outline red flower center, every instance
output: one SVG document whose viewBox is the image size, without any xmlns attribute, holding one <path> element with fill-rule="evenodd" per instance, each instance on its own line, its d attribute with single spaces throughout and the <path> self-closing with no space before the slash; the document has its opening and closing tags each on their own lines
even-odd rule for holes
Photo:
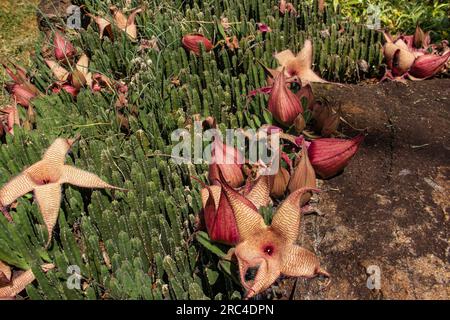
<svg viewBox="0 0 450 320">
<path fill-rule="evenodd" d="M 266 245 L 263 249 L 264 252 L 270 256 L 272 255 L 274 251 L 274 247 L 271 245 Z"/>
</svg>

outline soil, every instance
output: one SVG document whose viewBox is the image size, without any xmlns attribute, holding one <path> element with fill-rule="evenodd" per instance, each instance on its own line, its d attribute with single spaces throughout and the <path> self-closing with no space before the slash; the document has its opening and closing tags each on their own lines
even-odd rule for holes
<svg viewBox="0 0 450 320">
<path fill-rule="evenodd" d="M 318 196 L 318 207 L 325 216 L 304 216 L 300 244 L 316 252 L 324 268 L 332 275 L 330 284 L 326 287 L 323 279 L 285 279 L 281 285 L 286 297 L 294 299 L 450 299 L 449 237 L 450 165 L 450 79 L 434 79 L 420 82 L 397 83 L 389 82 L 376 85 L 315 86 L 315 93 L 329 100 L 342 103 L 344 118 L 356 128 L 368 128 L 368 134 L 359 151 L 343 174 L 323 182 L 321 188 L 327 191 Z M 369 276 L 368 270 L 379 270 L 381 286 L 367 286 Z M 343 133 L 355 135 L 347 128 Z"/>
</svg>

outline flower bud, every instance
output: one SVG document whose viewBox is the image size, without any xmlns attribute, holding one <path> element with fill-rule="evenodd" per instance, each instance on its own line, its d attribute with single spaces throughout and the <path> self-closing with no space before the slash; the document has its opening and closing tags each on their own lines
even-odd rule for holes
<svg viewBox="0 0 450 320">
<path fill-rule="evenodd" d="M 201 34 L 195 33 L 191 34 L 188 34 L 182 37 L 182 43 L 183 47 L 189 51 L 193 52 L 196 55 L 200 55 L 201 49 L 201 43 L 203 43 L 206 52 L 210 52 L 213 48 L 213 44 L 210 42 L 211 41 Z"/>
<path fill-rule="evenodd" d="M 310 161 L 316 173 L 320 175 L 324 179 L 334 176 L 344 169 L 358 150 L 359 146 L 364 139 L 364 135 L 360 134 L 352 139 L 325 138 L 313 140 L 308 149 L 308 153 Z"/>
<path fill-rule="evenodd" d="M 280 166 L 278 171 L 276 175 L 273 178 L 272 188 L 271 189 L 270 196 L 274 198 L 280 198 L 284 195 L 288 185 L 290 177 L 289 173 L 284 167 Z"/>
<path fill-rule="evenodd" d="M 300 101 L 301 103 L 302 101 L 302 99 L 305 98 L 307 102 L 307 107 L 309 110 L 313 110 L 313 108 L 315 101 L 311 86 L 309 83 L 305 85 L 301 87 L 301 88 L 296 94 Z"/>
<path fill-rule="evenodd" d="M 71 58 L 72 57 L 76 54 L 76 50 L 70 41 L 68 41 L 58 30 L 56 33 L 55 31 L 54 42 L 54 55 L 57 60 L 60 61 Z"/>
<path fill-rule="evenodd" d="M 287 87 L 286 82 L 286 78 L 283 71 L 279 73 L 276 77 L 274 81 L 273 87 L 269 97 L 268 108 L 271 113 L 276 121 L 283 125 L 288 127 L 292 125 L 299 114 L 301 114 L 303 111 L 299 98 L 291 91 Z"/>
<path fill-rule="evenodd" d="M 303 188 L 307 187 L 316 188 L 316 177 L 314 169 L 311 164 L 310 160 L 309 160 L 307 148 L 305 143 L 303 140 L 302 146 L 302 150 L 298 155 L 296 160 L 296 164 L 294 168 L 293 173 L 289 182 L 288 188 L 290 193 L 292 193 L 297 190 Z M 306 192 L 301 199 L 301 206 L 308 202 L 311 196 L 311 192 Z"/>
<path fill-rule="evenodd" d="M 425 49 L 429 47 L 431 41 L 430 37 L 429 32 L 424 32 L 417 24 L 415 32 L 413 39 L 414 41 L 414 47 L 418 49 L 423 48 Z"/>
<path fill-rule="evenodd" d="M 218 181 L 225 182 L 233 188 L 239 188 L 244 182 L 244 178 L 242 170 L 243 158 L 238 150 L 223 143 L 219 138 L 215 138 L 212 144 L 211 161 L 209 168 L 208 178 L 211 184 L 215 184 Z"/>
<path fill-rule="evenodd" d="M 410 75 L 416 78 L 423 79 L 431 77 L 440 72 L 445 66 L 450 57 L 450 51 L 445 54 L 441 56 L 434 54 L 426 54 L 419 57 L 415 60 L 409 71 Z"/>
<path fill-rule="evenodd" d="M 26 84 L 20 84 L 12 83 L 6 85 L 6 90 L 12 95 L 16 102 L 24 107 L 28 107 L 30 106 L 30 102 L 35 96 L 36 98 L 36 93 L 32 92 L 28 87 Z"/>
<path fill-rule="evenodd" d="M 306 123 L 302 114 L 299 114 L 294 121 L 294 124 L 295 130 L 297 134 L 301 134 L 305 128 L 306 127 Z"/>
</svg>

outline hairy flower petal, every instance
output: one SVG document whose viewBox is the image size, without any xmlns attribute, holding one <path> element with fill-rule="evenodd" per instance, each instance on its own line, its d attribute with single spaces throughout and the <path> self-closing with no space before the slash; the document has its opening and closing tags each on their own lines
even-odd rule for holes
<svg viewBox="0 0 450 320">
<path fill-rule="evenodd" d="M 289 249 L 284 252 L 283 257 L 282 268 L 281 272 L 287 276 L 306 277 L 310 278 L 316 275 L 323 275 L 329 277 L 328 273 L 320 267 L 320 262 L 316 255 L 308 250 L 296 245 L 292 245 Z"/>
<path fill-rule="evenodd" d="M 4 286 L 0 286 L 0 298 L 10 298 L 14 297 L 26 288 L 30 284 L 36 279 L 31 269 L 26 271 L 22 271 L 15 273 L 12 280 L 9 284 Z M 52 264 L 45 264 L 40 267 L 46 272 L 56 267 Z"/>
</svg>

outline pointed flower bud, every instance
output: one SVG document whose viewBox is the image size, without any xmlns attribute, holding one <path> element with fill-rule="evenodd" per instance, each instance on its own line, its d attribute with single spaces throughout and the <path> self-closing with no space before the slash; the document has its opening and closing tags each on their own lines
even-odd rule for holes
<svg viewBox="0 0 450 320">
<path fill-rule="evenodd" d="M 6 85 L 6 90 L 12 95 L 16 102 L 24 107 L 28 107 L 30 106 L 30 102 L 33 98 L 37 96 L 36 93 L 32 92 L 28 87 L 26 84 L 20 84 L 12 83 Z"/>
<path fill-rule="evenodd" d="M 450 51 L 445 54 L 441 56 L 434 54 L 426 54 L 419 57 L 415 60 L 408 73 L 415 78 L 424 79 L 431 77 L 440 72 L 445 66 L 447 62 L 450 58 Z"/>
<path fill-rule="evenodd" d="M 345 168 L 357 151 L 364 138 L 363 133 L 351 139 L 323 138 L 312 141 L 308 149 L 308 153 L 310 161 L 317 174 L 318 174 L 324 179 L 334 176 Z"/>
<path fill-rule="evenodd" d="M 70 41 L 68 41 L 58 30 L 55 34 L 53 43 L 54 47 L 54 55 L 57 60 L 60 61 L 71 58 L 72 57 L 76 54 L 76 50 Z"/>
<path fill-rule="evenodd" d="M 313 94 L 311 85 L 309 83 L 305 85 L 301 87 L 301 88 L 296 94 L 300 101 L 301 103 L 302 101 L 302 99 L 306 99 L 307 104 L 307 108 L 310 110 L 313 110 L 313 106 L 315 102 L 314 96 Z"/>
<path fill-rule="evenodd" d="M 27 78 L 26 70 L 19 66 L 14 64 L 13 65 L 15 69 L 15 72 L 5 64 L 3 63 L 2 62 L 3 67 L 4 67 L 6 72 L 15 83 L 20 84 L 30 81 L 29 80 L 28 76 Z"/>
<path fill-rule="evenodd" d="M 223 181 L 223 178 L 227 184 L 234 188 L 240 187 L 244 182 L 244 178 L 242 170 L 242 164 L 244 163 L 244 159 L 241 153 L 236 149 L 223 143 L 220 138 L 215 138 L 212 144 L 211 159 L 211 163 L 209 167 L 209 171 L 208 178 L 211 184 L 215 184 L 216 181 Z"/>
<path fill-rule="evenodd" d="M 205 51 L 208 52 L 212 50 L 213 49 L 213 45 L 210 40 L 201 34 L 195 33 L 191 33 L 193 34 L 188 34 L 183 36 L 182 40 L 182 44 L 185 49 L 192 52 L 196 55 L 200 55 L 201 49 L 201 44 L 203 44 L 205 48 Z"/>
<path fill-rule="evenodd" d="M 236 222 L 233 211 L 229 202 L 223 191 L 222 187 L 218 185 L 211 186 L 207 186 L 201 190 L 201 194 L 203 210 L 203 217 L 206 228 L 211 240 L 231 245 L 233 245 L 239 242 L 239 236 Z"/>
<path fill-rule="evenodd" d="M 423 48 L 425 49 L 429 47 L 431 41 L 430 37 L 429 32 L 424 32 L 417 24 L 415 32 L 413 39 L 414 41 L 414 47 L 418 49 Z"/>
<path fill-rule="evenodd" d="M 240 241 L 240 237 L 237 225 L 235 209 L 246 208 L 257 211 L 257 207 L 266 205 L 270 200 L 268 188 L 270 188 L 269 178 L 266 176 L 257 179 L 246 196 L 244 196 L 237 192 L 232 193 L 226 192 L 224 188 L 231 189 L 229 185 L 225 182 L 220 182 L 216 185 L 206 186 L 201 190 L 203 220 L 209 235 L 212 240 L 230 245 L 235 245 Z"/>
<path fill-rule="evenodd" d="M 297 134 L 301 134 L 305 128 L 306 127 L 306 123 L 302 114 L 298 114 L 298 115 L 294 121 L 294 127 Z"/>
<path fill-rule="evenodd" d="M 284 71 L 278 74 L 275 79 L 268 103 L 268 108 L 277 122 L 287 127 L 292 125 L 297 116 L 303 112 L 303 109 L 300 102 L 299 98 L 291 91 L 287 88 L 286 79 Z"/>
<path fill-rule="evenodd" d="M 285 193 L 289 182 L 290 176 L 289 172 L 284 167 L 280 166 L 278 171 L 276 175 L 273 178 L 273 182 L 271 190 L 270 196 L 274 198 L 282 198 Z"/>
<path fill-rule="evenodd" d="M 316 188 L 316 177 L 314 169 L 312 166 L 308 156 L 308 151 L 304 140 L 302 144 L 302 149 L 298 155 L 296 160 L 296 164 L 288 186 L 289 192 L 292 193 L 299 189 L 307 187 Z M 308 202 L 312 194 L 310 192 L 306 192 L 306 193 L 302 195 L 301 202 L 301 206 Z"/>
</svg>

